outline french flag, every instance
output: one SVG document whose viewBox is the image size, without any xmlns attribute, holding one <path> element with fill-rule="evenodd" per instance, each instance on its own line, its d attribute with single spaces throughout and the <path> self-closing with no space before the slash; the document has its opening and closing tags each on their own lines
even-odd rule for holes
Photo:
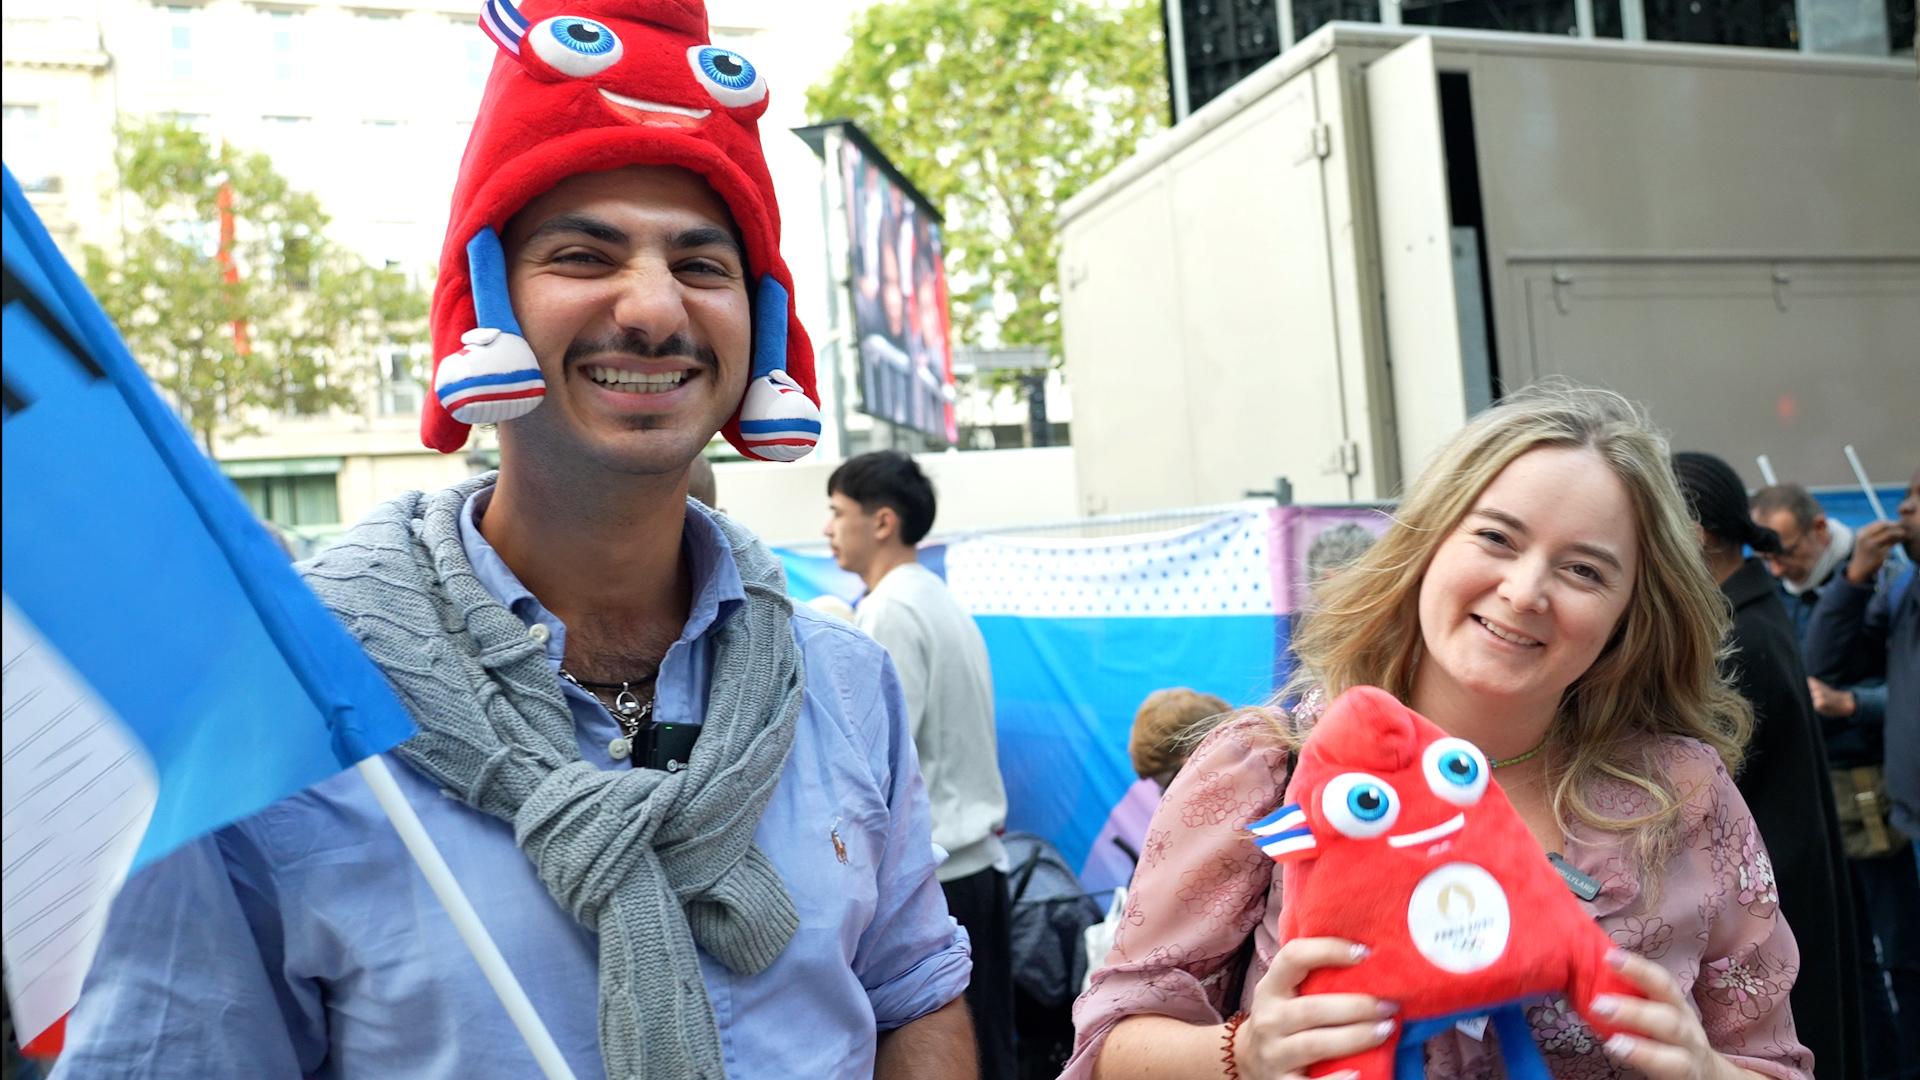
<svg viewBox="0 0 1920 1080">
<path fill-rule="evenodd" d="M 60 1052 L 64 1026 L 98 946 L 111 900 L 128 875 L 190 841 L 389 748 L 413 734 L 413 724 L 371 661 L 293 571 L 285 555 L 171 412 L 63 258 L 8 170 L 4 175 L 4 518 L 0 652 L 4 653 L 3 873 L 0 942 L 18 1039 L 33 1056 Z"/>
</svg>

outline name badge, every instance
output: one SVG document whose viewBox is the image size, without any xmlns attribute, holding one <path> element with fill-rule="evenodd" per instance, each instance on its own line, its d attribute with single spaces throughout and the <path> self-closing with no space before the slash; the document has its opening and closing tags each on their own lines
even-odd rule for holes
<svg viewBox="0 0 1920 1080">
<path fill-rule="evenodd" d="M 1601 892 L 1601 885 L 1599 881 L 1577 869 L 1558 853 L 1549 853 L 1547 857 L 1567 886 L 1582 901 L 1591 901 Z"/>
</svg>

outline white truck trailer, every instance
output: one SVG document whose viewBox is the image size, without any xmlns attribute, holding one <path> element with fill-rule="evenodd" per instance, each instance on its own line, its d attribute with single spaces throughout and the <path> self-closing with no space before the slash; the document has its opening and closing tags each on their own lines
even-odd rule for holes
<svg viewBox="0 0 1920 1080">
<path fill-rule="evenodd" d="M 1287 477 L 1299 501 L 1363 501 L 1394 497 L 1444 439 L 1503 391 L 1554 375 L 1615 389 L 1649 406 L 1678 448 L 1718 452 L 1757 486 L 1756 455 L 1767 454 L 1780 476 L 1815 485 L 1852 482 L 1841 447 L 1853 443 L 1880 483 L 1901 483 L 1920 462 L 1920 94 L 1914 62 L 1772 51 L 1330 23 L 1155 140 L 1062 208 L 1062 323 L 1082 511 L 1106 514 L 1231 500 Z"/>
</svg>

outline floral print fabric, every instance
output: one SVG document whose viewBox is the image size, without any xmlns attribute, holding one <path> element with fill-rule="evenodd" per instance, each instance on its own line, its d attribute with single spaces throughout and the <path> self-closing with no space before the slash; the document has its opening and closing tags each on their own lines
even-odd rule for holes
<svg viewBox="0 0 1920 1080">
<path fill-rule="evenodd" d="M 1159 1014 L 1199 1024 L 1220 1024 L 1239 954 L 1250 932 L 1254 947 L 1238 997 L 1247 1002 L 1279 946 L 1275 935 L 1281 903 L 1281 877 L 1241 830 L 1282 803 L 1289 755 L 1265 719 L 1250 715 L 1225 724 L 1204 740 L 1171 786 L 1153 819 L 1112 950 L 1075 1006 L 1076 1047 L 1061 1080 L 1090 1080 L 1104 1039 L 1115 1023 L 1134 1014 Z M 1620 946 L 1661 964 L 1690 992 L 1713 1046 L 1741 1066 L 1783 1080 L 1812 1080 L 1812 1056 L 1796 1039 L 1787 996 L 1798 969 L 1798 950 L 1779 908 L 1771 864 L 1744 802 L 1714 751 L 1692 739 L 1667 738 L 1658 744 L 1670 778 L 1685 799 L 1679 849 L 1662 870 L 1656 888 L 1644 889 L 1620 834 L 1577 828 L 1567 838 L 1565 858 L 1603 885 L 1587 909 Z M 1531 1004 L 1528 1017 L 1552 1075 L 1560 1080 L 1602 1080 L 1639 1075 L 1606 1058 L 1598 1038 L 1560 997 Z M 1436 1080 L 1491 1080 L 1505 1074 L 1490 1030 L 1484 1042 L 1457 1028 L 1426 1045 L 1427 1075 Z M 1600 811 L 1628 818 L 1652 808 L 1647 795 L 1630 784 L 1602 778 L 1590 793 Z"/>
</svg>

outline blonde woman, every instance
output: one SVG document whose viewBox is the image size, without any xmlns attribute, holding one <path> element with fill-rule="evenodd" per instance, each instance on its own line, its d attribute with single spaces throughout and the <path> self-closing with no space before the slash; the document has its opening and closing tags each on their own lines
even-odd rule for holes
<svg viewBox="0 0 1920 1080">
<path fill-rule="evenodd" d="M 1560 1079 L 1643 1075 L 1659 1080 L 1811 1079 L 1812 1059 L 1796 1038 L 1788 1001 L 1799 955 L 1779 906 L 1767 855 L 1730 775 L 1752 723 L 1750 709 L 1716 675 L 1716 651 L 1726 629 L 1725 605 L 1704 567 L 1660 437 L 1624 399 L 1590 390 L 1530 391 L 1475 418 L 1414 485 L 1383 540 L 1323 588 L 1320 605 L 1295 640 L 1299 671 L 1281 698 L 1305 701 L 1284 724 L 1276 711 L 1231 719 L 1201 742 L 1156 812 L 1115 947 L 1076 1006 L 1077 1046 L 1064 1078 L 1301 1077 L 1312 1066 L 1395 1038 L 1397 1004 L 1361 995 L 1298 995 L 1306 971 L 1358 962 L 1366 944 L 1326 938 L 1276 943 L 1281 879 L 1241 829 L 1281 804 L 1289 760 L 1319 702 L 1353 685 L 1379 685 L 1484 753 L 1545 855 L 1556 852 L 1600 887 L 1586 907 L 1620 946 L 1616 965 L 1648 998 L 1598 1002 L 1630 1033 L 1602 1043 L 1558 998 L 1530 1003 L 1527 1015 L 1552 1073 Z M 1445 1080 L 1501 1076 L 1491 1033 L 1466 1023 L 1427 1044 L 1427 1075 Z"/>
</svg>

